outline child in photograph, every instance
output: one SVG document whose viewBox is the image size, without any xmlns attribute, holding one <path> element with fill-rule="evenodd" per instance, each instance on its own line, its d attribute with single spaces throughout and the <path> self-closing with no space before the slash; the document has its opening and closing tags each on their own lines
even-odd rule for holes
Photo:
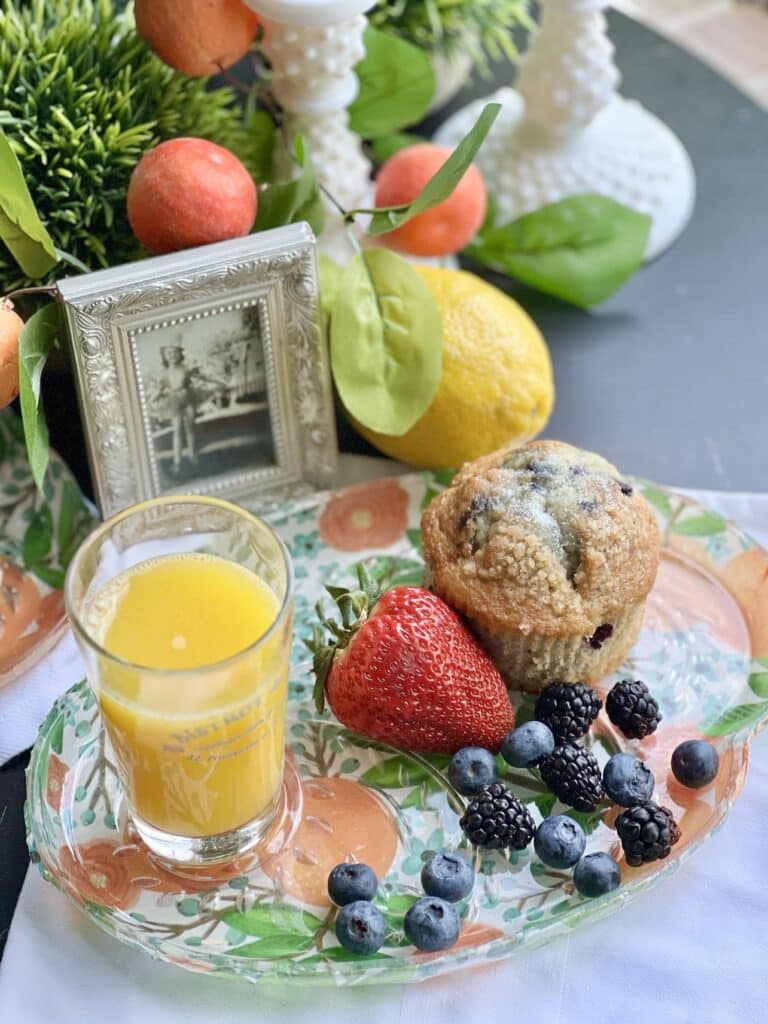
<svg viewBox="0 0 768 1024">
<path fill-rule="evenodd" d="M 186 443 L 186 455 L 190 464 L 194 466 L 197 460 L 195 445 L 195 424 L 196 404 L 195 381 L 198 371 L 186 365 L 184 348 L 180 343 L 161 347 L 162 364 L 165 370 L 164 389 L 164 396 L 172 428 L 172 451 L 173 461 L 171 471 L 174 476 L 180 472 L 183 449 Z"/>
</svg>

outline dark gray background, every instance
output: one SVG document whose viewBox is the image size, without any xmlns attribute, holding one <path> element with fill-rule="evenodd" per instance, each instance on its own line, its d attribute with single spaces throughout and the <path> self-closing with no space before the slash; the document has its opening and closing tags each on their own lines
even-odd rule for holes
<svg viewBox="0 0 768 1024">
<path fill-rule="evenodd" d="M 768 292 L 768 116 L 713 71 L 628 19 L 613 13 L 608 17 L 627 96 L 638 98 L 677 132 L 690 152 L 698 177 L 698 199 L 692 223 L 674 247 L 635 277 L 597 312 L 585 313 L 500 280 L 530 311 L 550 343 L 559 397 L 547 434 L 599 450 L 627 471 L 674 485 L 740 490 L 768 490 L 768 334 L 763 302 Z M 22 816 L 25 754 L 0 770 L 0 951 L 3 945 L 27 862 Z M 52 439 L 88 491 L 90 487 L 71 381 L 50 376 L 46 396 Z M 342 447 L 350 452 L 370 450 L 341 422 Z M 482 83 L 459 101 L 491 91 L 493 83 Z M 502 69 L 497 84 L 506 83 L 510 71 Z"/>
</svg>

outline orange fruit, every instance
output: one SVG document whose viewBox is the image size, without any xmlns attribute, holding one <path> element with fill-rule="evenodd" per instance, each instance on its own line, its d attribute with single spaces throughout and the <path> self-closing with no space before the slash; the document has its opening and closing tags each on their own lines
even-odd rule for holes
<svg viewBox="0 0 768 1024">
<path fill-rule="evenodd" d="M 162 61 L 176 70 L 190 76 L 207 76 L 229 67 L 242 58 L 252 46 L 260 24 L 258 16 L 240 0 L 135 0 L 135 16 L 138 32 Z"/>
<path fill-rule="evenodd" d="M 476 166 L 472 165 L 467 170 L 454 191 L 447 199 L 383 236 L 382 240 L 391 248 L 406 254 L 423 257 L 436 257 L 455 253 L 464 248 L 479 230 L 484 220 L 487 206 L 487 195 L 484 180 Z M 375 207 L 383 207 L 411 203 L 451 154 L 451 149 L 427 143 L 402 148 L 383 164 L 376 181 Z"/>
<path fill-rule="evenodd" d="M 303 809 L 301 821 L 289 847 L 261 866 L 266 875 L 281 889 L 298 899 L 315 906 L 330 906 L 326 880 L 332 868 L 341 862 L 353 860 L 369 865 L 380 879 L 386 874 L 395 856 L 398 845 L 398 834 L 394 820 L 383 800 L 376 792 L 350 779 L 331 777 L 302 780 Z"/>
<path fill-rule="evenodd" d="M 20 333 L 24 323 L 15 311 L 12 303 L 6 299 L 0 299 L 0 408 L 4 408 L 15 399 L 19 391 L 18 350 L 18 342 Z"/>
<path fill-rule="evenodd" d="M 257 207 L 256 187 L 245 166 L 228 150 L 204 139 L 180 138 L 167 141 L 146 152 L 134 170 L 129 183 L 127 198 L 128 218 L 136 238 L 152 253 L 162 254 L 233 238 L 248 234 L 254 223 Z"/>
</svg>

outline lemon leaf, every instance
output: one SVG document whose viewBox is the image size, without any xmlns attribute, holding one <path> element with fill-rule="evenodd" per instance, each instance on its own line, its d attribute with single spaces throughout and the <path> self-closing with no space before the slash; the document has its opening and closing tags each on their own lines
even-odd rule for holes
<svg viewBox="0 0 768 1024">
<path fill-rule="evenodd" d="M 430 179 L 411 203 L 397 207 L 383 207 L 374 211 L 368 230 L 369 235 L 376 236 L 390 231 L 444 201 L 451 195 L 472 163 L 501 109 L 501 105 L 496 102 L 486 105 L 473 127 L 459 143 L 449 157 Z"/>
<path fill-rule="evenodd" d="M 300 172 L 297 178 L 288 182 L 270 185 L 259 192 L 257 215 L 254 231 L 261 231 L 306 220 L 316 235 L 322 233 L 325 218 L 323 205 L 315 172 L 308 149 L 302 136 L 298 135 L 294 141 L 294 156 Z"/>
<path fill-rule="evenodd" d="M 603 195 L 585 194 L 551 203 L 501 226 L 486 225 L 464 253 L 469 259 L 515 278 L 539 290 L 581 307 L 588 307 L 603 301 L 619 288 L 642 262 L 652 219 Z"/>
<path fill-rule="evenodd" d="M 345 408 L 361 424 L 376 432 L 397 436 L 406 433 L 429 407 L 437 391 L 442 370 L 442 318 L 434 298 L 422 278 L 402 257 L 386 249 L 370 249 L 353 257 L 341 277 L 331 317 L 330 334 L 331 363 L 336 386 Z"/>
<path fill-rule="evenodd" d="M 420 121 L 425 115 L 435 90 L 435 78 L 431 60 L 426 52 L 403 39 L 368 26 L 365 31 L 364 38 L 366 53 L 355 68 L 359 83 L 358 95 L 349 108 L 350 128 L 363 138 L 374 138 L 392 133 Z"/>
<path fill-rule="evenodd" d="M 52 302 L 35 312 L 25 323 L 19 335 L 19 364 L 20 402 L 25 439 L 31 472 L 38 489 L 42 488 L 49 457 L 49 435 L 41 403 L 41 378 L 48 355 L 57 343 L 62 326 L 60 310 L 56 302 Z"/>
<path fill-rule="evenodd" d="M 45 276 L 58 261 L 52 239 L 38 215 L 17 158 L 5 134 L 0 128 L 0 237 L 7 247 L 22 270 L 29 278 L 39 279 Z"/>
</svg>

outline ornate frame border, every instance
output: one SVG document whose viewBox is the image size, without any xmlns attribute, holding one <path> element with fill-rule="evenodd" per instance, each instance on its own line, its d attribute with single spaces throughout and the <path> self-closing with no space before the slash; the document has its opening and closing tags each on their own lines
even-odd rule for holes
<svg viewBox="0 0 768 1024">
<path fill-rule="evenodd" d="M 100 511 L 106 517 L 131 504 L 178 489 L 161 490 L 147 433 L 146 410 L 135 339 L 151 330 L 258 304 L 260 309 L 271 418 L 277 465 L 213 478 L 183 490 L 226 498 L 265 512 L 312 489 L 328 487 L 336 467 L 336 436 L 328 356 L 319 328 L 319 292 L 314 235 L 306 224 L 300 224 L 60 281 L 57 286 L 64 309 L 92 475 Z"/>
</svg>

